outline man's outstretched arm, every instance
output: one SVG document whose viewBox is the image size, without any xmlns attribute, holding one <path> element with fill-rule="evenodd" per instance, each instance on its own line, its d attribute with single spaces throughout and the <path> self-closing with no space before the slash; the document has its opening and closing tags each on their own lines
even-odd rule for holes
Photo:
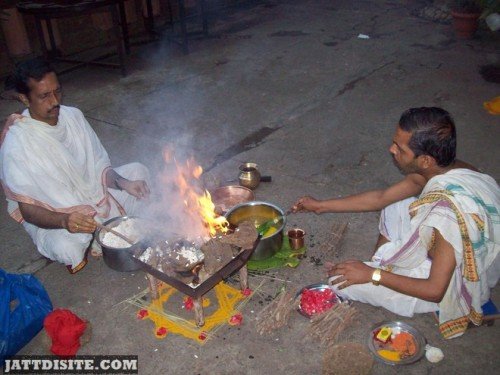
<svg viewBox="0 0 500 375">
<path fill-rule="evenodd" d="M 347 197 L 324 200 L 317 200 L 308 196 L 303 197 L 298 200 L 293 207 L 293 212 L 306 211 L 311 211 L 318 214 L 329 212 L 359 212 L 378 211 L 395 202 L 420 194 L 426 182 L 425 178 L 417 174 L 411 174 L 406 176 L 403 180 L 385 189 L 378 190 L 374 190 L 353 195 Z"/>
</svg>

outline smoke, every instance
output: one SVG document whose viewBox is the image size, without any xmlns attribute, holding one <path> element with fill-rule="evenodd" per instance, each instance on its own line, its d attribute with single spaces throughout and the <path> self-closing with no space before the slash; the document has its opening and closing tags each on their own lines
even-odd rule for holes
<svg viewBox="0 0 500 375">
<path fill-rule="evenodd" d="M 209 236 L 209 231 L 200 210 L 200 198 L 206 194 L 201 179 L 202 170 L 193 157 L 180 159 L 171 146 L 166 146 L 163 151 L 164 166 L 153 183 L 150 203 L 146 208 L 144 216 L 155 222 L 165 238 L 182 238 L 198 242 L 206 240 Z"/>
</svg>

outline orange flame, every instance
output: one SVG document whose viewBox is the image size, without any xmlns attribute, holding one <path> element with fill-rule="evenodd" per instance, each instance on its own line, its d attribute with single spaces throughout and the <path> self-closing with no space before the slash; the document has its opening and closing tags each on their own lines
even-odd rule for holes
<svg viewBox="0 0 500 375">
<path fill-rule="evenodd" d="M 185 212 L 191 219 L 193 223 L 201 222 L 201 228 L 206 232 L 202 234 L 213 237 L 218 233 L 227 233 L 229 224 L 225 217 L 217 215 L 215 211 L 215 205 L 212 201 L 210 193 L 200 187 L 201 184 L 199 180 L 203 172 L 202 167 L 196 164 L 194 159 L 187 160 L 184 166 L 180 164 L 173 158 L 177 170 L 174 177 L 175 183 L 183 203 Z M 171 155 L 165 151 L 164 156 L 165 161 L 171 160 Z"/>
</svg>

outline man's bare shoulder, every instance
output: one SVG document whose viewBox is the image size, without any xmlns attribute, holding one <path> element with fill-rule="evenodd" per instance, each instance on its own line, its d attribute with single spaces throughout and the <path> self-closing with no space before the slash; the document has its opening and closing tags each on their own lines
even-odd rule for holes
<svg viewBox="0 0 500 375">
<path fill-rule="evenodd" d="M 476 172 L 480 172 L 480 170 L 474 166 L 464 161 L 460 160 L 457 159 L 454 163 L 452 169 L 456 169 L 461 168 L 469 169 Z"/>
<path fill-rule="evenodd" d="M 420 174 L 412 173 L 413 174 L 408 174 L 403 181 L 404 181 L 408 184 L 410 184 L 421 189 L 423 189 L 427 182 L 426 178 Z"/>
<path fill-rule="evenodd" d="M 383 196 L 387 205 L 413 196 L 418 196 L 422 191 L 426 183 L 426 181 L 424 177 L 418 174 L 407 174 L 405 178 L 387 188 L 384 192 Z"/>
</svg>

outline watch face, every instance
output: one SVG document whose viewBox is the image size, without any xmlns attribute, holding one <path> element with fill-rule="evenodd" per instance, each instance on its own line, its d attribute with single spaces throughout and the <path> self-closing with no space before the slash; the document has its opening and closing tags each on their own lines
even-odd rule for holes
<svg viewBox="0 0 500 375">
<path fill-rule="evenodd" d="M 375 285 L 379 285 L 378 284 L 381 279 L 381 270 L 379 269 L 377 269 L 373 272 L 372 277 L 372 281 Z"/>
</svg>

